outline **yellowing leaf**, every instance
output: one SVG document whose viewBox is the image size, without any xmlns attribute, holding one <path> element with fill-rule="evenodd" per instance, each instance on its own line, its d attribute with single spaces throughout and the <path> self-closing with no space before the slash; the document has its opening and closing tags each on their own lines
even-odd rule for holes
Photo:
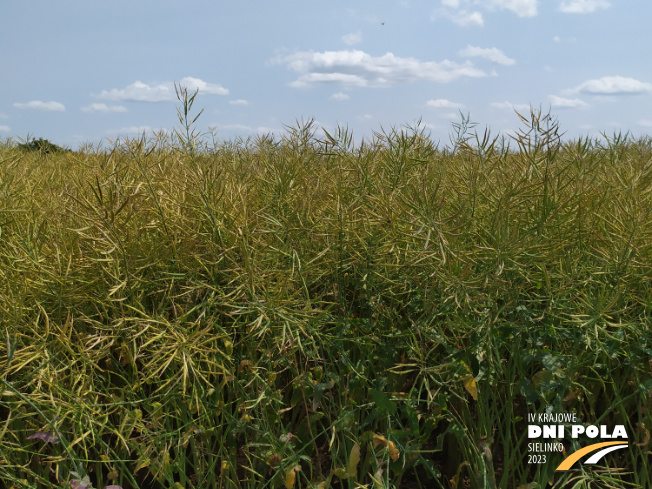
<svg viewBox="0 0 652 489">
<path fill-rule="evenodd" d="M 228 462 L 225 460 L 224 459 L 221 463 L 220 477 L 221 477 L 225 474 L 224 473 L 228 471 Z"/>
<path fill-rule="evenodd" d="M 383 448 L 387 446 L 387 439 L 383 436 L 374 434 L 373 439 L 373 444 L 374 448 L 378 448 L 380 446 L 384 447 Z"/>
<path fill-rule="evenodd" d="M 140 461 L 140 462 L 135 469 L 134 472 L 135 473 L 142 469 L 143 468 L 148 467 L 152 461 L 148 458 L 145 459 Z"/>
<path fill-rule="evenodd" d="M 474 379 L 473 375 L 469 374 L 464 377 L 464 386 L 467 391 L 472 397 L 476 402 L 478 398 L 478 392 L 476 382 Z"/>
<path fill-rule="evenodd" d="M 296 477 L 295 467 L 290 467 L 286 472 L 286 478 L 285 483 L 286 489 L 292 489 L 294 485 Z"/>
<path fill-rule="evenodd" d="M 169 452 L 165 451 L 164 451 L 159 454 L 163 457 L 162 458 L 163 469 L 166 470 L 169 468 L 170 464 L 170 456 Z"/>
<path fill-rule="evenodd" d="M 397 461 L 399 459 L 400 453 L 396 446 L 394 442 L 390 440 L 389 442 L 388 440 L 388 449 L 390 457 L 393 461 Z"/>
<path fill-rule="evenodd" d="M 463 462 L 459 465 L 456 473 L 450 481 L 451 482 L 451 486 L 453 489 L 457 489 L 460 481 L 461 473 L 463 468 L 471 465 L 468 461 L 464 461 L 466 462 Z"/>
<path fill-rule="evenodd" d="M 360 452 L 360 448 L 359 444 L 355 443 L 351 450 L 349 458 L 348 469 L 348 477 L 355 477 L 356 473 L 356 469 L 359 462 L 361 458 Z"/>
<path fill-rule="evenodd" d="M 374 434 L 373 440 L 373 444 L 374 448 L 382 447 L 383 448 L 387 448 L 390 456 L 394 462 L 399 459 L 400 453 L 394 442 L 390 440 L 383 436 Z"/>
<path fill-rule="evenodd" d="M 532 379 L 532 384 L 537 387 L 546 382 L 550 382 L 553 378 L 553 375 L 551 371 L 544 368 L 540 371 L 535 374 Z"/>
</svg>

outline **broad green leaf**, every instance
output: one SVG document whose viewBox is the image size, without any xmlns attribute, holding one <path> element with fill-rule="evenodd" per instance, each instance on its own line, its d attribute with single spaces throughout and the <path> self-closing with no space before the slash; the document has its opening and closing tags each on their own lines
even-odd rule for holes
<svg viewBox="0 0 652 489">
<path fill-rule="evenodd" d="M 377 407 L 390 413 L 395 414 L 397 409 L 396 404 L 392 402 L 390 398 L 381 391 L 376 389 L 371 389 L 370 393 Z"/>
</svg>

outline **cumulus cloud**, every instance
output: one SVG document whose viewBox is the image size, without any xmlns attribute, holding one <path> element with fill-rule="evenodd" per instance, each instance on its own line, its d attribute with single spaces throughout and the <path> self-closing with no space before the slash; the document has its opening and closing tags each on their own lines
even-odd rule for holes
<svg viewBox="0 0 652 489">
<path fill-rule="evenodd" d="M 437 61 L 423 61 L 410 57 L 398 57 L 391 53 L 376 57 L 359 50 L 317 52 L 305 51 L 277 58 L 272 62 L 286 65 L 289 70 L 300 74 L 299 78 L 290 84 L 297 89 L 319 84 L 326 84 L 353 87 L 384 87 L 417 81 L 429 81 L 441 83 L 447 83 L 463 77 L 486 77 L 486 73 L 474 67 L 472 62 L 458 63 L 449 60 Z"/>
<path fill-rule="evenodd" d="M 506 101 L 503 102 L 497 102 L 491 103 L 491 107 L 501 110 L 520 111 L 530 110 L 530 104 L 516 104 Z"/>
<path fill-rule="evenodd" d="M 192 91 L 199 90 L 199 94 L 207 94 L 228 95 L 230 91 L 218 84 L 209 83 L 197 78 L 189 77 L 184 77 L 179 83 L 180 86 L 188 88 L 188 90 Z"/>
<path fill-rule="evenodd" d="M 552 107 L 559 108 L 581 108 L 588 107 L 588 104 L 579 99 L 575 98 L 576 99 L 570 99 L 557 96 L 553 95 L 549 95 L 550 102 Z"/>
<path fill-rule="evenodd" d="M 513 59 L 508 57 L 500 50 L 494 47 L 492 48 L 483 48 L 470 45 L 459 51 L 459 55 L 463 57 L 481 57 L 489 60 L 495 63 L 506 66 L 513 65 L 517 62 Z"/>
<path fill-rule="evenodd" d="M 14 103 L 13 106 L 19 109 L 27 109 L 45 111 L 50 111 L 65 112 L 65 106 L 58 102 L 52 101 L 48 102 L 44 102 L 35 100 L 25 103 Z"/>
<path fill-rule="evenodd" d="M 242 99 L 236 99 L 238 100 L 233 100 L 229 101 L 229 104 L 234 105 L 246 106 L 249 105 L 249 101 Z"/>
<path fill-rule="evenodd" d="M 342 92 L 337 92 L 339 93 L 334 93 L 330 98 L 337 101 L 342 101 L 347 100 L 351 97 L 349 95 Z"/>
<path fill-rule="evenodd" d="M 81 108 L 81 111 L 88 113 L 93 113 L 97 112 L 104 113 L 108 113 L 127 112 L 126 107 L 118 105 L 113 106 L 109 106 L 103 103 L 93 103 L 89 105 Z"/>
<path fill-rule="evenodd" d="M 117 101 L 122 100 L 154 102 L 177 101 L 174 85 L 174 82 L 166 82 L 155 85 L 150 85 L 137 80 L 136 82 L 122 89 L 115 88 L 108 90 L 104 90 L 96 96 L 104 99 Z M 208 83 L 198 78 L 188 77 L 181 79 L 178 85 L 185 87 L 191 92 L 199 89 L 199 94 L 208 94 L 227 95 L 230 91 L 218 84 Z"/>
<path fill-rule="evenodd" d="M 537 7 L 537 0 L 487 0 L 483 2 L 476 0 L 441 0 L 440 7 L 436 8 L 431 16 L 431 20 L 435 20 L 439 18 L 447 18 L 456 24 L 464 27 L 471 26 L 484 26 L 484 19 L 482 13 L 476 9 L 478 5 L 485 10 L 494 11 L 499 9 L 511 11 L 520 17 L 533 17 L 538 14 Z"/>
<path fill-rule="evenodd" d="M 430 108 L 441 109 L 445 108 L 446 109 L 456 108 L 458 109 L 463 107 L 463 105 L 459 103 L 453 102 L 446 99 L 431 99 L 426 102 L 426 106 Z"/>
<path fill-rule="evenodd" d="M 631 78 L 619 76 L 606 76 L 601 78 L 588 80 L 574 88 L 569 90 L 568 93 L 586 93 L 594 95 L 614 95 L 635 94 L 652 93 L 652 84 Z"/>
<path fill-rule="evenodd" d="M 559 7 L 559 11 L 566 13 L 578 13 L 580 14 L 591 13 L 599 9 L 607 9 L 611 4 L 605 0 L 568 0 L 562 2 Z"/>
<path fill-rule="evenodd" d="M 533 17 L 538 14 L 537 7 L 537 0 L 493 0 L 488 2 L 489 6 L 497 8 L 506 9 L 511 11 L 520 17 Z"/>
<path fill-rule="evenodd" d="M 477 11 L 469 12 L 465 10 L 462 10 L 450 16 L 451 19 L 454 23 L 463 27 L 472 26 L 484 26 L 484 19 L 481 13 Z"/>
<path fill-rule="evenodd" d="M 460 0 L 442 0 L 441 5 L 443 6 L 435 10 L 431 15 L 431 20 L 436 20 L 439 18 L 447 18 L 456 24 L 463 27 L 474 26 L 484 26 L 484 19 L 481 12 L 477 11 L 470 11 L 461 4 Z M 464 0 L 464 4 L 469 4 L 468 0 Z"/>
<path fill-rule="evenodd" d="M 11 130 L 11 128 L 9 126 L 5 125 L 0 125 L 0 132 L 10 132 Z"/>
<path fill-rule="evenodd" d="M 348 45 L 354 45 L 360 43 L 362 40 L 362 35 L 360 31 L 358 31 L 358 32 L 345 35 L 341 38 L 344 43 Z"/>
</svg>

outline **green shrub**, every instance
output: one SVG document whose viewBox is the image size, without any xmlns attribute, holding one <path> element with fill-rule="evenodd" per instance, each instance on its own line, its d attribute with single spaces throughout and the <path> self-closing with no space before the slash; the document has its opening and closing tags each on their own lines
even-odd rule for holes
<svg viewBox="0 0 652 489">
<path fill-rule="evenodd" d="M 18 145 L 18 148 L 24 151 L 31 152 L 37 152 L 45 154 L 53 154 L 69 152 L 70 150 L 65 149 L 45 139 L 40 138 L 38 139 L 33 139 L 30 141 Z"/>
</svg>

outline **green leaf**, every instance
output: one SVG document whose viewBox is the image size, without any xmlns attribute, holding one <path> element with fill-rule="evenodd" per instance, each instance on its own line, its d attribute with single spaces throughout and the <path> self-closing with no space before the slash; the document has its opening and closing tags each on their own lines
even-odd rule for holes
<svg viewBox="0 0 652 489">
<path fill-rule="evenodd" d="M 395 414 L 397 410 L 396 404 L 387 396 L 382 392 L 376 389 L 371 389 L 370 393 L 375 403 L 377 408 L 384 410 L 392 414 Z"/>
</svg>

